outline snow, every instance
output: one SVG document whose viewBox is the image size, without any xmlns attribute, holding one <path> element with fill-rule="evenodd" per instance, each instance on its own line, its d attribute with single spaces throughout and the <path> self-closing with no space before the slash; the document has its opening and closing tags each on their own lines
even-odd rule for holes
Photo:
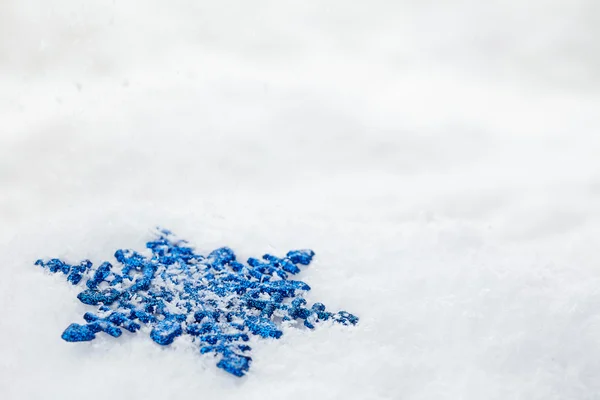
<svg viewBox="0 0 600 400">
<path fill-rule="evenodd" d="M 397 1 L 144 1 L 7 0 L 0 2 L 0 304 L 0 399 L 124 399 L 207 398 L 230 399 L 596 399 L 600 390 L 600 266 L 597 253 L 600 248 L 600 88 L 599 5 L 595 0 Z M 32 264 L 37 258 L 58 257 L 71 261 L 110 259 L 117 248 L 142 248 L 157 224 L 174 231 L 204 252 L 227 244 L 242 258 L 267 253 L 282 255 L 293 248 L 312 248 L 318 255 L 299 277 L 313 288 L 307 299 L 352 312 L 362 319 L 356 327 L 321 325 L 314 332 L 288 328 L 280 340 L 252 340 L 254 364 L 243 379 L 228 376 L 182 339 L 163 349 L 144 336 L 103 337 L 91 343 L 71 344 L 60 340 L 61 331 L 88 309 L 74 298 L 77 290 Z"/>
</svg>

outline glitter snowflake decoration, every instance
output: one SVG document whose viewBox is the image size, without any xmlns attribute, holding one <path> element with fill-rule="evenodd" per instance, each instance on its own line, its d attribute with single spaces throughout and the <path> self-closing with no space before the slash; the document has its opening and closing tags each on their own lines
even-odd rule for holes
<svg viewBox="0 0 600 400">
<path fill-rule="evenodd" d="M 121 266 L 120 272 L 115 272 L 111 263 L 105 262 L 94 269 L 89 259 L 72 266 L 58 259 L 39 260 L 35 263 L 54 273 L 62 272 L 72 285 L 85 284 L 86 288 L 76 297 L 84 304 L 97 307 L 97 313 L 87 312 L 83 316 L 85 324 L 70 324 L 62 334 L 64 340 L 69 342 L 92 341 L 100 331 L 114 337 L 122 336 L 122 328 L 132 333 L 139 330 L 142 324 L 149 325 L 151 339 L 161 345 L 170 345 L 178 335 L 191 335 L 203 354 L 212 353 L 219 358 L 217 366 L 236 376 L 243 376 L 249 369 L 251 358 L 248 354 L 251 349 L 246 343 L 251 335 L 279 339 L 282 335 L 282 321 L 302 321 L 304 326 L 312 329 L 317 322 L 331 320 L 345 325 L 358 323 L 358 317 L 344 311 L 330 313 L 321 302 L 307 307 L 303 294 L 311 288 L 305 283 L 287 278 L 300 272 L 299 265 L 307 266 L 314 256 L 313 250 L 297 250 L 289 252 L 282 258 L 267 254 L 260 259 L 250 258 L 245 265 L 237 261 L 234 252 L 226 247 L 215 250 L 206 256 L 196 254 L 186 241 L 178 240 L 168 230 L 158 230 L 157 239 L 146 244 L 151 253 L 151 258 L 131 250 L 117 250 L 114 257 Z"/>
</svg>

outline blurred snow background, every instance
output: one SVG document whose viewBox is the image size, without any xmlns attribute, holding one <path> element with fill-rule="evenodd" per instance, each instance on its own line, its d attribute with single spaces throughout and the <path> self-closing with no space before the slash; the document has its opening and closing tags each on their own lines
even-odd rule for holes
<svg viewBox="0 0 600 400">
<path fill-rule="evenodd" d="M 594 0 L 494 0 L 248 1 L 0 0 L 0 399 L 149 399 L 183 398 L 254 399 L 600 399 L 600 55 L 600 3 Z M 317 252 L 316 262 L 300 276 L 313 287 L 308 301 L 322 301 L 333 309 L 347 309 L 362 318 L 355 329 L 323 325 L 313 332 L 286 331 L 280 341 L 255 341 L 251 372 L 241 381 L 222 372 L 184 340 L 162 349 L 143 334 L 118 340 L 103 337 L 90 344 L 71 345 L 59 339 L 67 324 L 80 321 L 85 308 L 61 277 L 48 276 L 32 264 L 37 258 L 59 256 L 72 261 L 111 259 L 115 248 L 142 248 L 156 224 L 171 229 L 204 251 L 228 244 L 243 258 L 308 246 Z"/>
</svg>

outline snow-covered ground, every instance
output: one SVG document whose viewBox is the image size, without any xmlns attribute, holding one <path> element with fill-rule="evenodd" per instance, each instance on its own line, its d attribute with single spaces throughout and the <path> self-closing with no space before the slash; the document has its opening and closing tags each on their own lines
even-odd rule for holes
<svg viewBox="0 0 600 400">
<path fill-rule="evenodd" d="M 1 0 L 0 5 L 0 393 L 1 399 L 474 399 L 599 399 L 600 393 L 600 3 L 595 0 L 541 0 L 201 1 Z M 308 299 L 350 311 L 362 318 L 357 328 L 323 325 L 311 332 L 288 329 L 279 341 L 255 340 L 251 372 L 242 380 L 225 374 L 183 339 L 164 349 L 142 334 L 75 345 L 59 340 L 63 329 L 86 311 L 62 277 L 48 275 L 32 264 L 37 258 L 59 256 L 72 261 L 111 259 L 115 248 L 142 248 L 156 224 L 169 228 L 204 252 L 227 244 L 243 258 L 307 247 L 317 251 L 315 262 L 300 277 L 313 287 Z"/>
</svg>

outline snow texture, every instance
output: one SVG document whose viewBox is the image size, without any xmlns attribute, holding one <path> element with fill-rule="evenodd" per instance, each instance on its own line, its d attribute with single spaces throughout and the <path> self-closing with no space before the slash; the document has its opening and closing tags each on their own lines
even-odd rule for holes
<svg viewBox="0 0 600 400">
<path fill-rule="evenodd" d="M 83 317 L 88 324 L 71 323 L 62 334 L 62 339 L 68 342 L 90 341 L 96 338 L 96 333 L 103 332 L 114 337 L 121 337 L 122 328 L 135 334 L 142 326 L 135 320 L 152 327 L 150 335 L 153 341 L 161 345 L 168 345 L 184 333 L 193 336 L 202 354 L 215 353 L 219 356 L 218 367 L 238 377 L 243 376 L 250 368 L 249 345 L 238 342 L 248 342 L 250 333 L 265 338 L 279 339 L 283 333 L 278 325 L 302 320 L 306 328 L 314 329 L 316 323 L 330 320 L 346 325 L 356 325 L 359 318 L 345 311 L 334 313 L 328 312 L 322 303 L 315 303 L 309 308 L 304 307 L 307 302 L 301 295 L 311 289 L 305 282 L 288 279 L 289 274 L 297 274 L 301 271 L 298 265 L 309 265 L 314 256 L 313 250 L 292 250 L 283 259 L 266 253 L 261 260 L 249 258 L 246 265 L 238 262 L 233 251 L 226 247 L 216 249 L 205 257 L 195 253 L 185 240 L 177 240 L 169 230 L 158 229 L 155 240 L 146 243 L 146 247 L 151 250 L 151 258 L 132 250 L 116 250 L 114 257 L 122 266 L 119 274 L 112 271 L 112 264 L 105 262 L 93 270 L 91 261 L 85 260 L 76 265 L 70 265 L 58 259 L 38 260 L 34 263 L 54 273 L 60 272 L 67 276 L 67 281 L 76 286 L 86 276 L 86 288 L 76 296 L 83 304 L 98 306 L 100 316 L 86 311 Z"/>
<path fill-rule="evenodd" d="M 1 0 L 0 11 L 0 398 L 10 400 L 59 399 L 232 399 L 593 400 L 600 394 L 600 93 L 599 2 L 595 0 L 371 0 L 143 1 Z M 63 329 L 90 309 L 75 298 L 79 291 L 59 274 L 45 274 L 31 263 L 48 255 L 78 266 L 81 260 L 108 260 L 117 248 L 143 249 L 155 225 L 167 227 L 196 245 L 199 255 L 229 245 L 241 259 L 265 253 L 280 255 L 293 248 L 310 248 L 319 254 L 301 276 L 312 289 L 305 297 L 310 304 L 320 300 L 333 310 L 346 309 L 361 318 L 357 326 L 284 327 L 279 341 L 250 337 L 253 365 L 242 379 L 222 372 L 185 334 L 160 347 L 143 331 L 116 339 L 100 333 L 94 341 L 71 344 L 60 339 Z"/>
</svg>

